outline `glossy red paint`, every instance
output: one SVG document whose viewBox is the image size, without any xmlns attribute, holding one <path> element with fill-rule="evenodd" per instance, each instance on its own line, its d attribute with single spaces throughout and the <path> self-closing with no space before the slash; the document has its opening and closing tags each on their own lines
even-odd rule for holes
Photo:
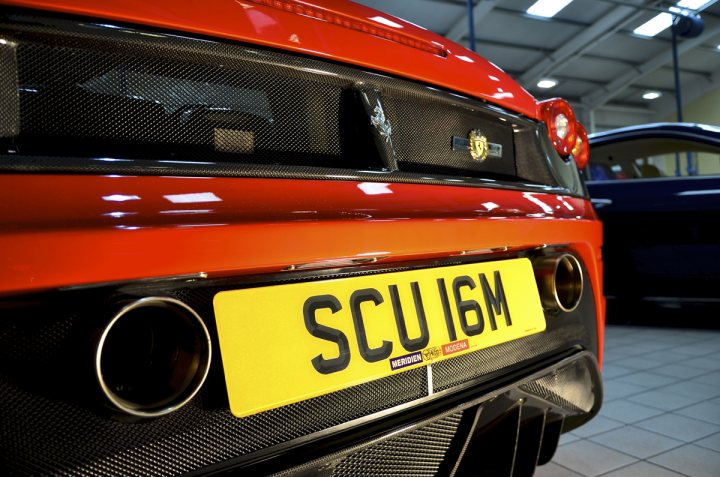
<svg viewBox="0 0 720 477">
<path fill-rule="evenodd" d="M 103 19 L 101 23 L 120 21 L 172 30 L 252 43 L 322 57 L 420 81 L 488 101 L 533 118 L 537 118 L 537 107 L 534 98 L 499 68 L 472 52 L 444 38 L 406 22 L 357 4 L 334 0 L 292 1 L 274 2 L 302 5 L 327 14 L 322 19 L 282 8 L 264 6 L 255 1 L 227 0 L 210 2 L 176 2 L 172 0 L 118 0 L 111 2 L 92 0 L 1 0 L 0 4 L 73 14 Z M 440 45 L 448 52 L 446 56 L 432 53 L 371 33 L 372 25 L 379 29 L 399 32 L 409 37 Z M 348 28 L 327 20 L 337 13 L 368 25 L 368 30 Z"/>
<path fill-rule="evenodd" d="M 0 184 L 0 262 L 0 294 L 13 294 L 69 286 L 206 272 L 211 276 L 281 271 L 292 265 L 332 259 L 377 257 L 390 262 L 454 255 L 462 251 L 498 247 L 531 247 L 549 243 L 568 243 L 582 257 L 592 280 L 599 314 L 603 305 L 600 259 L 601 226 L 589 201 L 557 195 L 485 188 L 345 181 L 312 181 L 265 179 L 41 175 L 1 175 Z"/>
</svg>

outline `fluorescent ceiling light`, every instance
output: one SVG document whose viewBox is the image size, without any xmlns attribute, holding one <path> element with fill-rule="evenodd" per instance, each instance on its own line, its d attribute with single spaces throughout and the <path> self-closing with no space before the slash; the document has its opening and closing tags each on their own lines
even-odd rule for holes
<svg viewBox="0 0 720 477">
<path fill-rule="evenodd" d="M 544 89 L 549 89 L 555 87 L 558 83 L 558 81 L 553 79 L 547 78 L 543 78 L 537 83 L 537 87 Z"/>
<path fill-rule="evenodd" d="M 526 14 L 548 18 L 555 16 L 560 11 L 573 1 L 571 0 L 538 0 L 526 10 Z"/>
<path fill-rule="evenodd" d="M 651 37 L 655 36 L 672 25 L 673 19 L 672 15 L 669 13 L 660 13 L 645 23 L 633 30 L 633 33 L 640 36 Z"/>
<path fill-rule="evenodd" d="M 633 34 L 646 37 L 653 37 L 671 26 L 673 21 L 673 14 L 665 12 L 657 15 L 645 23 L 633 30 Z M 682 12 L 681 8 L 697 11 L 701 11 L 705 7 L 712 3 L 715 0 L 681 0 L 676 3 L 676 7 L 671 7 L 669 10 L 674 13 L 678 13 Z"/>
<path fill-rule="evenodd" d="M 697 11 L 699 11 L 713 1 L 711 0 L 682 0 L 677 3 L 677 6 Z"/>
<path fill-rule="evenodd" d="M 653 100 L 658 98 L 662 96 L 662 93 L 657 91 L 646 91 L 642 96 L 643 99 L 649 100 Z"/>
</svg>

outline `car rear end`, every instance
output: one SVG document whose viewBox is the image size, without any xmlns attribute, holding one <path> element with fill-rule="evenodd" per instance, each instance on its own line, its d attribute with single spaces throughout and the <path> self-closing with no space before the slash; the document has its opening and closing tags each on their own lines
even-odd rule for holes
<svg viewBox="0 0 720 477">
<path fill-rule="evenodd" d="M 551 458 L 561 434 L 595 416 L 603 399 L 600 377 L 603 320 L 601 228 L 574 163 L 588 154 L 584 132 L 563 100 L 538 103 L 500 70 L 464 49 L 406 23 L 353 4 L 251 1 L 215 5 L 118 3 L 24 1 L 3 8 L 0 18 L 0 264 L 0 423 L 0 466 L 12 474 L 165 475 L 235 472 L 289 475 L 528 475 Z"/>
</svg>

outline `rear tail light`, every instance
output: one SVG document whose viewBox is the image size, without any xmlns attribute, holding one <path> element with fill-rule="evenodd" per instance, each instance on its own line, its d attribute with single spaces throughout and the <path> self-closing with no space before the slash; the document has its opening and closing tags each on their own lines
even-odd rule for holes
<svg viewBox="0 0 720 477">
<path fill-rule="evenodd" d="M 579 123 L 576 124 L 577 137 L 575 146 L 572 151 L 572 155 L 577 164 L 578 168 L 583 169 L 587 165 L 589 158 L 589 145 L 587 132 L 584 127 Z"/>
<path fill-rule="evenodd" d="M 584 127 L 577 121 L 573 110 L 568 102 L 562 99 L 555 98 L 538 103 L 540 117 L 546 124 L 551 141 L 555 149 L 563 158 L 567 158 L 572 155 L 577 164 L 580 168 L 584 167 L 587 162 L 589 151 L 587 140 L 587 134 Z"/>
</svg>

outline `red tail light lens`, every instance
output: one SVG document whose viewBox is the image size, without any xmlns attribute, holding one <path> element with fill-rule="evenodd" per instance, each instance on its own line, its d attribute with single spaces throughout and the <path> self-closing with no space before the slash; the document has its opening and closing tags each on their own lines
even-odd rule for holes
<svg viewBox="0 0 720 477">
<path fill-rule="evenodd" d="M 567 101 L 560 99 L 551 99 L 538 103 L 540 110 L 540 116 L 547 126 L 550 138 L 557 152 L 564 157 L 568 157 L 572 152 L 576 144 L 577 134 L 577 123 L 574 112 Z"/>
<path fill-rule="evenodd" d="M 587 164 L 589 160 L 589 143 L 587 133 L 584 127 L 581 123 L 576 123 L 576 129 L 577 137 L 575 146 L 572 151 L 572 155 L 579 169 L 583 169 Z"/>
</svg>

